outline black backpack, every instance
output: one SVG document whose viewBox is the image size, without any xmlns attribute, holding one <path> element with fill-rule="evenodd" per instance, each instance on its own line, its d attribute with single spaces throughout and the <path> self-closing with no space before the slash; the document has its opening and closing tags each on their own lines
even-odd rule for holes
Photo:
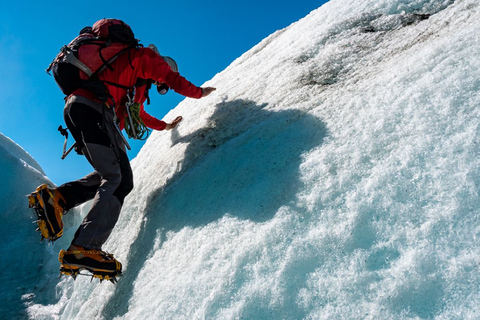
<svg viewBox="0 0 480 320">
<path fill-rule="evenodd" d="M 55 58 L 46 70 L 49 75 L 51 71 L 56 82 L 63 93 L 68 96 L 74 91 L 80 88 L 84 88 L 90 91 L 101 101 L 105 102 L 111 96 L 106 88 L 105 83 L 128 89 L 128 88 L 116 83 L 103 81 L 99 80 L 98 75 L 107 68 L 113 69 L 111 65 L 119 56 L 133 48 L 141 47 L 138 41 L 135 37 L 130 27 L 122 21 L 117 19 L 103 19 L 98 21 L 91 27 L 86 27 L 81 30 L 79 35 L 67 45 L 61 48 L 60 52 Z"/>
</svg>

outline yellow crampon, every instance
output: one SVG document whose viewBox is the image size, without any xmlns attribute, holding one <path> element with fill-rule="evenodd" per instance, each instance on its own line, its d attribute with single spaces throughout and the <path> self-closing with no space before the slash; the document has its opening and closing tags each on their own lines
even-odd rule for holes
<svg viewBox="0 0 480 320">
<path fill-rule="evenodd" d="M 60 276 L 64 275 L 71 276 L 76 280 L 77 275 L 86 276 L 91 276 L 92 278 L 96 278 L 103 282 L 103 280 L 107 280 L 115 284 L 117 281 L 117 277 L 121 276 L 122 265 L 118 260 L 114 259 L 112 254 L 108 254 L 97 250 L 77 250 L 69 251 L 61 250 L 59 254 L 59 260 L 61 264 L 60 271 Z M 79 260 L 74 260 L 70 263 L 64 260 L 65 254 L 74 255 L 80 255 Z M 100 265 L 101 263 L 106 261 L 111 262 L 111 264 L 115 266 L 115 270 L 108 270 Z M 88 257 L 95 256 L 101 255 L 107 259 L 107 260 L 96 261 L 88 260 Z M 82 270 L 86 270 L 89 274 L 81 273 Z M 82 262 L 83 258 L 87 258 L 87 261 Z M 90 263 L 93 265 L 87 265 L 84 263 Z"/>
<path fill-rule="evenodd" d="M 62 218 L 65 210 L 64 209 L 66 202 L 62 195 L 56 190 L 52 192 L 45 183 L 37 188 L 35 192 L 31 193 L 28 197 L 29 208 L 33 208 L 37 216 L 37 223 L 38 227 L 36 231 L 40 231 L 41 235 L 41 240 L 46 239 L 49 241 L 55 241 L 63 235 L 63 225 Z"/>
</svg>

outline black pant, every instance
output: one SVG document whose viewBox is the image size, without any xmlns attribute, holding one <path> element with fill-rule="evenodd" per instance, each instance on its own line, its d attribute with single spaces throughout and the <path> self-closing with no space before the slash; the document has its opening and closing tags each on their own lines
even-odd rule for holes
<svg viewBox="0 0 480 320">
<path fill-rule="evenodd" d="M 125 198 L 133 188 L 133 176 L 130 163 L 118 132 L 113 125 L 113 111 L 97 104 L 94 109 L 90 104 L 76 102 L 74 98 L 67 101 L 64 112 L 65 121 L 72 135 L 85 156 L 94 169 L 92 173 L 78 180 L 66 183 L 59 187 L 58 191 L 63 195 L 67 203 L 66 210 L 90 200 L 94 200 L 92 207 L 77 231 L 71 244 L 98 250 L 108 238 L 117 221 Z"/>
</svg>

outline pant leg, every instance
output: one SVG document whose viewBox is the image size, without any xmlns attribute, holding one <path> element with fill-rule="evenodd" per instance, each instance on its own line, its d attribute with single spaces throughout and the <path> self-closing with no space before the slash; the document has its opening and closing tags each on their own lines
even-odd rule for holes
<svg viewBox="0 0 480 320">
<path fill-rule="evenodd" d="M 123 145 L 119 146 L 119 137 L 113 126 L 113 119 L 108 119 L 108 115 L 100 113 L 86 105 L 78 103 L 66 106 L 65 121 L 76 141 L 80 141 L 83 146 L 82 151 L 85 156 L 95 171 L 83 178 L 60 186 L 59 190 L 70 205 L 76 205 L 93 198 L 93 204 L 91 209 L 76 233 L 72 243 L 76 245 L 94 249 L 99 249 L 108 238 L 118 219 L 124 199 L 133 188 L 133 177 L 129 161 Z"/>
<path fill-rule="evenodd" d="M 65 210 L 70 210 L 70 209 L 86 202 L 93 199 L 100 185 L 101 181 L 101 175 L 95 171 L 82 178 L 75 181 L 65 183 L 57 188 L 61 195 L 65 198 L 66 204 Z"/>
<path fill-rule="evenodd" d="M 95 170 L 100 173 L 101 179 L 100 184 L 93 199 L 93 203 L 92 207 L 79 228 L 71 244 L 94 249 L 101 249 L 102 245 L 107 240 L 117 221 L 121 210 L 122 204 L 114 193 L 120 185 L 122 178 L 121 167 L 116 155 L 112 148 L 94 144 L 87 143 L 86 148 L 92 160 Z"/>
</svg>

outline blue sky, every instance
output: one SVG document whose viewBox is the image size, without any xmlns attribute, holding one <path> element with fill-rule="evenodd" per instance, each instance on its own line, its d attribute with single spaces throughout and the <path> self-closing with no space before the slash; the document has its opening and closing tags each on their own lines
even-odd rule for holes
<svg viewBox="0 0 480 320">
<path fill-rule="evenodd" d="M 63 125 L 63 96 L 52 78 L 44 71 L 61 47 L 72 39 L 82 27 L 89 25 L 102 18 L 118 18 L 127 22 L 144 45 L 155 43 L 162 54 L 172 56 L 178 62 L 180 73 L 192 82 L 199 86 L 227 67 L 235 59 L 276 30 L 283 28 L 300 19 L 326 2 L 322 0 L 272 1 L 263 0 L 225 1 L 140 1 L 134 2 L 122 1 L 84 1 L 80 2 L 36 1 L 8 2 L 3 4 L 0 13 L 0 64 L 2 68 L 0 80 L 0 132 L 14 140 L 36 159 L 54 183 L 59 184 L 79 178 L 93 170 L 84 158 L 73 153 L 64 160 L 60 159 L 64 138 L 56 131 L 59 124 Z M 146 107 L 149 113 L 160 118 L 185 98 L 173 92 L 161 97 L 152 92 L 152 104 Z M 132 160 L 144 142 L 129 141 L 132 146 L 129 156 Z M 70 137 L 69 144 L 74 141 Z"/>
</svg>

